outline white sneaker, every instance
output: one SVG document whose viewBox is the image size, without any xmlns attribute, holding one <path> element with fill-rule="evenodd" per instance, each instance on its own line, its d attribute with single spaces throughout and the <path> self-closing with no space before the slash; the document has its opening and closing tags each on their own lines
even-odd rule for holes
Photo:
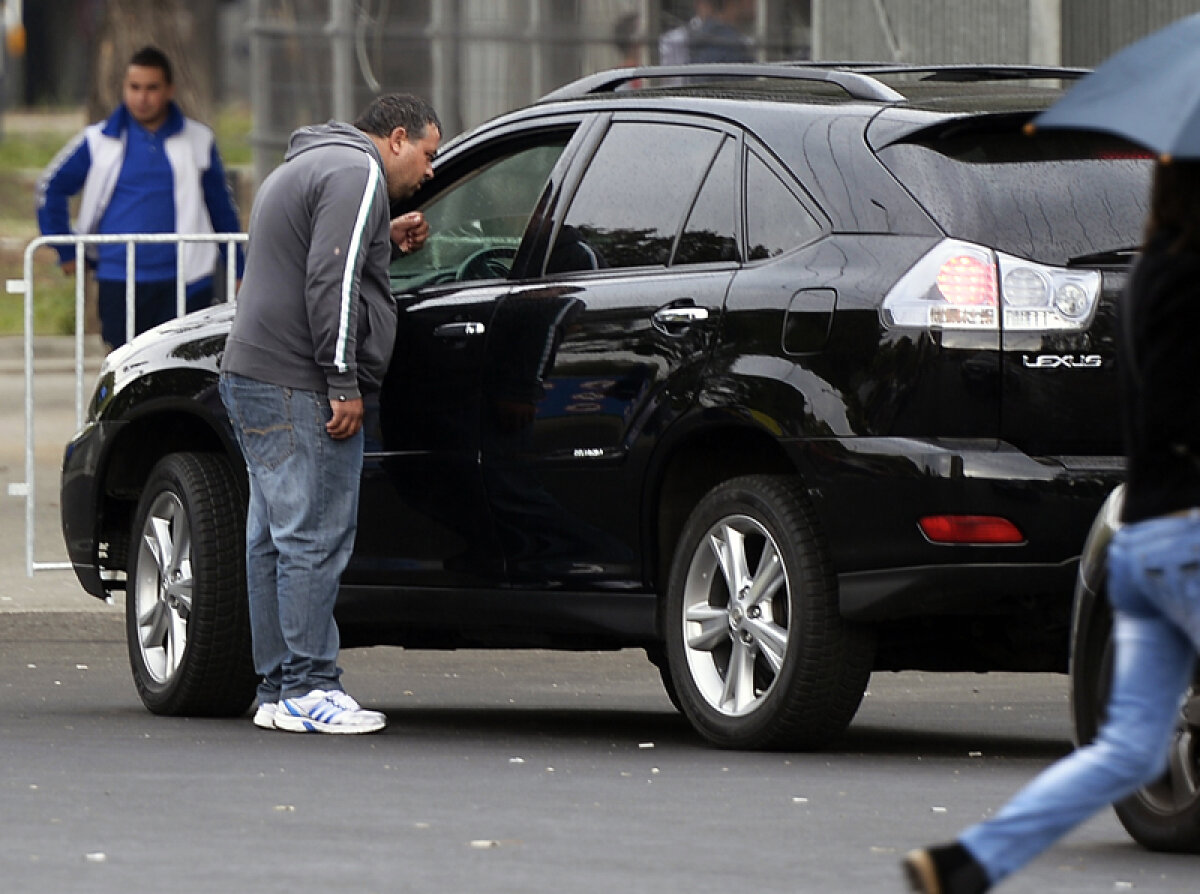
<svg viewBox="0 0 1200 894">
<path fill-rule="evenodd" d="M 339 690 L 314 690 L 301 697 L 284 699 L 279 702 L 274 718 L 275 728 L 296 732 L 317 732 L 335 734 L 360 734 L 380 731 L 386 724 L 386 717 L 382 713 L 363 709 L 349 694 Z"/>
<path fill-rule="evenodd" d="M 264 729 L 275 729 L 276 725 L 275 721 L 278 710 L 278 702 L 265 702 L 259 704 L 253 717 L 253 722 L 255 726 Z"/>
</svg>

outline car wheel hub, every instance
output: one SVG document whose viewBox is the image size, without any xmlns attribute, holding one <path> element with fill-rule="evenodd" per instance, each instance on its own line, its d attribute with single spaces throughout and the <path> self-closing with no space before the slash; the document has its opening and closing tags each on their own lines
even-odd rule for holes
<svg viewBox="0 0 1200 894">
<path fill-rule="evenodd" d="M 703 700 L 726 716 L 745 716 L 755 711 L 771 691 L 782 668 L 789 638 L 790 592 L 786 571 L 778 546 L 766 528 L 752 518 L 740 515 L 727 517 L 711 527 L 693 555 L 685 585 L 683 624 L 687 659 L 691 676 Z"/>
<path fill-rule="evenodd" d="M 128 597 L 134 601 L 137 620 L 137 642 L 146 671 L 156 683 L 166 683 L 173 677 L 182 662 L 187 642 L 187 622 L 190 614 L 192 590 L 192 556 L 190 523 L 184 506 L 176 494 L 164 491 L 153 503 L 139 538 L 136 576 L 130 583 Z"/>
<path fill-rule="evenodd" d="M 1161 778 L 1139 790 L 1139 797 L 1156 810 L 1166 814 L 1182 812 L 1193 806 L 1200 795 L 1200 739 L 1197 735 L 1196 717 L 1200 703 L 1200 695 L 1193 689 L 1182 708 L 1179 719 L 1168 750 L 1168 768 Z"/>
</svg>

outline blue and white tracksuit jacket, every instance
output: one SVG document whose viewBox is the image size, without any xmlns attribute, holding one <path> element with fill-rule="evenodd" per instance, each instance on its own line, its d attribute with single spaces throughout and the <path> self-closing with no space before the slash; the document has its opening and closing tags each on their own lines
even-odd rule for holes
<svg viewBox="0 0 1200 894">
<path fill-rule="evenodd" d="M 166 121 L 155 133 L 147 130 L 131 117 L 122 103 L 107 120 L 86 127 L 56 156 L 37 183 L 37 218 L 42 235 L 70 234 L 68 199 L 82 191 L 75 231 L 82 234 L 177 233 L 240 232 L 240 225 L 212 130 L 185 116 L 173 102 Z M 136 279 L 142 283 L 168 281 L 176 279 L 176 247 L 172 244 L 139 244 L 136 250 Z M 214 243 L 182 243 L 178 257 L 190 293 L 209 284 L 219 249 Z M 126 278 L 125 244 L 105 244 L 89 250 L 89 262 L 95 264 L 97 280 L 123 282 Z M 74 246 L 55 246 L 63 262 L 74 259 Z M 242 255 L 238 251 L 238 276 L 242 271 Z"/>
</svg>

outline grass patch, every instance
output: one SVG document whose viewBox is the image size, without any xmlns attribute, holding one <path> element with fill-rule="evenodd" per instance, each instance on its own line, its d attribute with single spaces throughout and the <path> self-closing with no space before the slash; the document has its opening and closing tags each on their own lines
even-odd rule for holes
<svg viewBox="0 0 1200 894">
<path fill-rule="evenodd" d="M 43 169 L 64 146 L 70 135 L 54 132 L 15 133 L 6 131 L 0 141 L 0 171 L 6 172 L 25 169 Z"/>
<path fill-rule="evenodd" d="M 226 167 L 252 164 L 252 149 L 250 141 L 252 126 L 252 119 L 249 109 L 243 106 L 230 106 L 220 110 L 211 125 L 216 136 L 219 151 Z"/>
<path fill-rule="evenodd" d="M 54 268 L 41 275 L 35 273 L 34 294 L 34 332 L 38 335 L 69 335 L 75 332 L 75 296 L 73 280 L 63 276 L 52 262 L 48 265 Z M 24 332 L 24 296 L 4 293 L 0 297 L 0 335 L 18 335 Z"/>
</svg>

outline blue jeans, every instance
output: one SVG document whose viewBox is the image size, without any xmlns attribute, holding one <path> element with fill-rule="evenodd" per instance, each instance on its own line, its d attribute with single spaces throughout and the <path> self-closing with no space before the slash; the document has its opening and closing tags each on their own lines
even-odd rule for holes
<svg viewBox="0 0 1200 894">
<path fill-rule="evenodd" d="M 363 459 L 363 434 L 336 441 L 324 429 L 332 414 L 327 396 L 321 393 L 282 387 L 223 373 L 219 388 L 249 471 L 250 495 L 246 536 L 247 581 L 255 668 L 261 676 L 259 702 L 271 702 L 304 694 L 314 689 L 340 689 L 339 634 L 333 615 L 341 575 L 351 555 L 356 531 L 359 488 Z"/>
<path fill-rule="evenodd" d="M 993 884 L 1014 872 L 1088 817 L 1158 778 L 1166 768 L 1168 747 L 1200 648 L 1200 509 L 1185 517 L 1162 517 L 1125 526 L 1117 531 L 1108 553 L 1109 596 L 1114 612 L 1115 665 L 1107 718 L 1095 741 L 1057 762 L 1024 787 L 996 816 L 964 831 L 959 840 L 983 866 Z"/>
</svg>

